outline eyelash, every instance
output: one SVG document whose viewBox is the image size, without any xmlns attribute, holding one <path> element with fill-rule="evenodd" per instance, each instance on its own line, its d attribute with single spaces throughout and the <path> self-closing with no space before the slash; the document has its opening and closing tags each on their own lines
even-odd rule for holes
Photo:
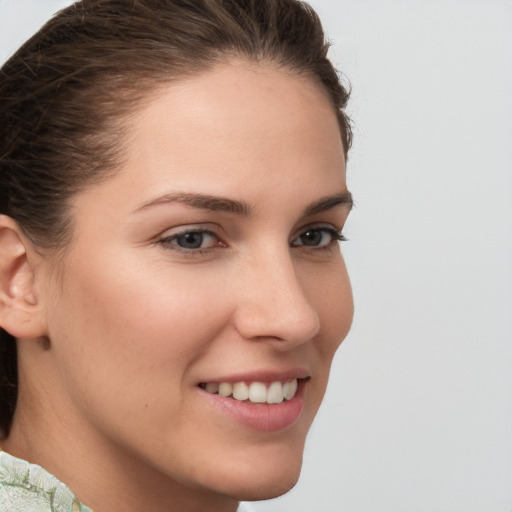
<svg viewBox="0 0 512 512">
<path fill-rule="evenodd" d="M 191 228 L 193 229 L 187 229 L 162 238 L 156 241 L 158 244 L 176 251 L 191 254 L 203 254 L 219 247 L 226 247 L 225 243 L 221 241 L 219 237 L 212 231 L 205 229 Z M 203 239 L 205 235 L 206 235 L 216 240 L 215 245 L 204 248 L 187 248 L 179 246 L 176 242 L 181 237 L 191 236 L 192 235 L 202 235 Z"/>
<path fill-rule="evenodd" d="M 328 234 L 331 238 L 327 244 L 321 246 L 319 245 L 315 245 L 309 246 L 305 244 L 298 245 L 294 245 L 293 240 L 291 245 L 297 247 L 310 247 L 314 250 L 328 249 L 334 244 L 343 241 L 347 240 L 343 234 L 338 230 L 332 227 L 320 226 L 314 226 L 308 228 L 297 236 L 295 240 L 306 235 L 311 232 L 316 233 Z"/>
<path fill-rule="evenodd" d="M 192 255 L 197 254 L 201 255 L 217 248 L 228 247 L 215 233 L 207 229 L 191 228 L 163 237 L 156 242 L 165 248 Z M 307 250 L 316 250 L 314 251 L 329 250 L 334 245 L 342 241 L 347 241 L 347 238 L 338 230 L 332 227 L 322 226 L 312 226 L 303 230 L 290 244 L 293 247 L 301 247 Z M 176 242 L 179 238 L 192 235 L 202 235 L 201 243 L 205 242 L 203 237 L 208 236 L 217 240 L 213 246 L 204 248 L 200 247 L 187 248 L 179 246 Z M 313 233 L 322 235 L 326 234 L 330 236 L 330 240 L 325 245 L 308 245 L 304 243 L 300 244 L 293 243 L 298 239 L 307 235 L 309 233 Z"/>
</svg>

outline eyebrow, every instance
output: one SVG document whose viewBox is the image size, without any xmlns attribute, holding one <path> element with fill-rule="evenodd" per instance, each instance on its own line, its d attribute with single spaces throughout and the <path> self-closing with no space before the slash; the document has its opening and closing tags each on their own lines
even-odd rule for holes
<svg viewBox="0 0 512 512">
<path fill-rule="evenodd" d="M 146 203 L 135 211 L 141 211 L 154 206 L 164 204 L 176 202 L 195 208 L 212 211 L 218 211 L 230 213 L 244 217 L 249 217 L 252 213 L 253 209 L 248 203 L 219 196 L 193 193 L 171 193 L 159 197 Z M 353 206 L 352 194 L 347 190 L 338 194 L 321 198 L 310 205 L 304 211 L 306 216 L 311 216 L 331 209 L 337 206 L 344 206 L 350 211 Z"/>
<path fill-rule="evenodd" d="M 354 204 L 352 195 L 347 189 L 344 192 L 330 196 L 327 196 L 315 202 L 306 208 L 305 213 L 306 216 L 311 216 L 331 209 L 337 206 L 343 206 L 349 211 L 353 208 Z"/>
<path fill-rule="evenodd" d="M 241 216 L 247 217 L 251 215 L 252 209 L 247 203 L 218 196 L 192 193 L 172 193 L 160 197 L 145 204 L 136 211 L 141 211 L 153 206 L 167 203 L 178 202 L 196 208 L 205 210 L 226 212 Z"/>
</svg>

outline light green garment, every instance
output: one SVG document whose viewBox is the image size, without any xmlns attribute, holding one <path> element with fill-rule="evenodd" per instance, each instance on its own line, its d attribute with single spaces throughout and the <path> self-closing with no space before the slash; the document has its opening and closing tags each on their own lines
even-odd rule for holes
<svg viewBox="0 0 512 512">
<path fill-rule="evenodd" d="M 14 457 L 0 450 L 0 512 L 92 512 L 92 510 L 79 502 L 69 488 L 55 477 L 39 466 Z M 241 504 L 237 512 L 251 512 L 246 504 Z"/>
<path fill-rule="evenodd" d="M 92 510 L 79 502 L 69 488 L 55 477 L 39 466 L 14 457 L 0 450 L 0 512 L 92 512 Z"/>
</svg>

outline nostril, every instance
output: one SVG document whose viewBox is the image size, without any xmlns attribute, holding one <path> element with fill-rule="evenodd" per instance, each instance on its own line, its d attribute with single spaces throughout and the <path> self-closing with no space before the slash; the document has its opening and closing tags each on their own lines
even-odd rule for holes
<svg viewBox="0 0 512 512">
<path fill-rule="evenodd" d="M 275 341 L 299 344 L 312 340 L 318 333 L 320 329 L 320 315 L 304 288 L 288 251 L 277 254 L 273 251 L 267 251 L 256 260 L 246 270 L 243 281 L 243 286 L 239 291 L 234 317 L 235 327 L 243 338 L 258 341 Z"/>
<path fill-rule="evenodd" d="M 282 306 L 273 302 L 264 305 L 252 303 L 238 306 L 235 316 L 235 325 L 237 330 L 244 338 L 259 341 L 271 340 L 299 344 L 309 341 L 317 335 L 320 329 L 320 319 L 318 314 L 309 304 L 295 305 L 289 303 Z"/>
</svg>

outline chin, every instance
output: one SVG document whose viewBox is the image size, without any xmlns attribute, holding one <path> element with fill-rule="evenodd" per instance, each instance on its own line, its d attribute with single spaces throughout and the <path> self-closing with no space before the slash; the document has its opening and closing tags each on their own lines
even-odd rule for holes
<svg viewBox="0 0 512 512">
<path fill-rule="evenodd" d="M 285 494 L 295 486 L 300 476 L 303 454 L 303 445 L 292 449 L 288 446 L 270 449 L 263 444 L 259 446 L 255 446 L 241 457 L 237 457 L 228 467 L 216 484 L 223 488 L 222 493 L 233 497 L 240 501 L 257 501 L 271 499 Z"/>
<path fill-rule="evenodd" d="M 267 470 L 266 475 L 254 474 L 250 475 L 244 482 L 241 482 L 232 490 L 231 495 L 240 501 L 257 501 L 266 500 L 278 497 L 290 491 L 296 484 L 300 475 L 301 465 L 296 468 L 290 469 L 285 472 L 277 472 L 273 470 Z"/>
</svg>

